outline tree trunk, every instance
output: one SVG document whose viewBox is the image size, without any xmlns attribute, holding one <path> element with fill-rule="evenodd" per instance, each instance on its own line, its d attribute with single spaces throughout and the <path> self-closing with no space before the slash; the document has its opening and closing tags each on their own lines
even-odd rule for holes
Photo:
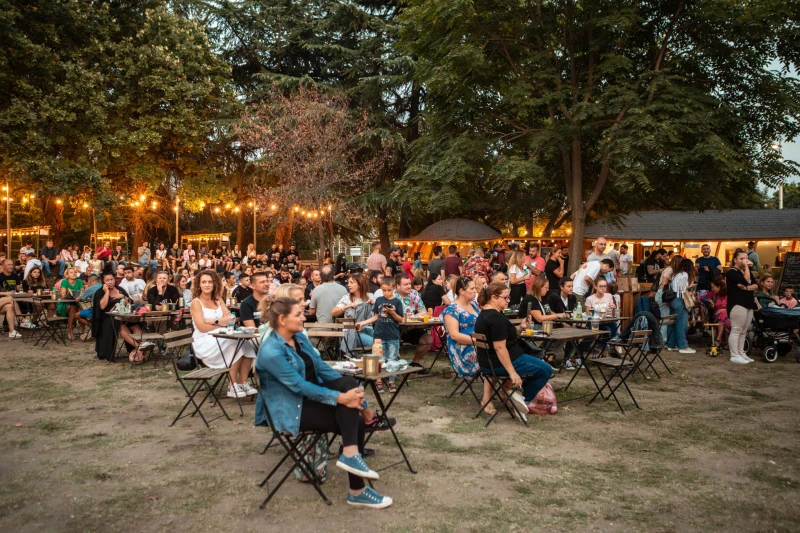
<svg viewBox="0 0 800 533">
<path fill-rule="evenodd" d="M 238 245 L 240 250 L 243 248 L 244 222 L 244 209 L 241 207 L 243 204 L 242 194 L 243 190 L 243 175 L 239 173 L 237 184 L 237 205 L 241 208 L 237 214 L 237 230 L 236 245 Z"/>
<path fill-rule="evenodd" d="M 583 251 L 583 238 L 586 214 L 583 193 L 581 149 L 579 137 L 573 137 L 570 156 L 565 158 L 565 162 L 570 168 L 564 172 L 568 182 L 567 184 L 568 199 L 572 213 L 572 240 L 570 244 L 570 270 L 574 271 L 584 262 Z"/>
<path fill-rule="evenodd" d="M 40 198 L 40 203 L 43 215 L 43 225 L 49 225 L 51 228 L 51 236 L 54 241 L 54 246 L 60 247 L 63 233 L 66 228 L 63 218 L 63 205 L 58 205 L 54 197 L 47 195 Z M 10 239 L 9 242 L 9 251 L 10 249 Z"/>
<path fill-rule="evenodd" d="M 400 216 L 398 232 L 398 238 L 407 239 L 410 235 L 411 228 L 405 213 L 401 210 Z"/>
<path fill-rule="evenodd" d="M 381 245 L 381 249 L 384 254 L 387 254 L 390 244 L 390 240 L 388 228 L 388 215 L 385 209 L 381 208 L 378 214 L 378 226 L 379 240 Z"/>
<path fill-rule="evenodd" d="M 535 219 L 535 215 L 534 212 L 531 212 L 530 215 L 527 225 L 528 234 L 528 238 L 529 240 L 533 239 L 534 235 L 534 229 L 535 225 L 534 223 Z"/>
<path fill-rule="evenodd" d="M 333 216 L 332 211 L 329 211 L 328 219 L 329 223 L 329 231 L 330 235 L 329 246 L 328 248 L 330 249 L 332 254 L 333 254 L 334 244 L 334 231 Z"/>
<path fill-rule="evenodd" d="M 318 253 L 318 268 L 322 269 L 324 251 L 325 243 L 325 235 L 324 222 L 321 217 L 317 219 L 318 221 L 319 250 Z"/>
</svg>

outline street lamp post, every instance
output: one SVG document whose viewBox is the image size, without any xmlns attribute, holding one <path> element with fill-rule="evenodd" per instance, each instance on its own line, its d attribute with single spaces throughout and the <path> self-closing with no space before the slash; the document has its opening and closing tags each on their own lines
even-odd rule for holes
<svg viewBox="0 0 800 533">
<path fill-rule="evenodd" d="M 180 200 L 176 194 L 175 207 L 175 241 L 180 248 L 179 233 L 179 208 Z"/>
<path fill-rule="evenodd" d="M 6 184 L 4 188 L 6 195 L 6 227 L 7 225 L 6 236 L 7 258 L 11 258 L 11 251 L 10 247 L 11 235 L 11 226 L 10 203 L 10 189 L 9 184 L 7 179 Z"/>
<path fill-rule="evenodd" d="M 253 205 L 253 232 L 254 230 L 253 238 L 253 242 L 254 250 L 257 250 L 257 204 L 254 200 Z"/>
</svg>

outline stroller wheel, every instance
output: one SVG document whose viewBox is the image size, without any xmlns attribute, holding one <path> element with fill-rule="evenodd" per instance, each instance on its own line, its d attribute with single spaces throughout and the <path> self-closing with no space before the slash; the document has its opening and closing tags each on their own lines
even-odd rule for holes
<svg viewBox="0 0 800 533">
<path fill-rule="evenodd" d="M 764 348 L 763 355 L 765 361 L 769 363 L 775 362 L 778 357 L 778 353 L 777 349 L 773 346 L 768 346 Z"/>
<path fill-rule="evenodd" d="M 749 336 L 745 336 L 744 349 L 745 352 L 748 356 L 751 353 L 753 344 Z"/>
<path fill-rule="evenodd" d="M 796 347 L 796 362 L 799 363 L 800 363 L 800 345 L 799 343 Z"/>
</svg>

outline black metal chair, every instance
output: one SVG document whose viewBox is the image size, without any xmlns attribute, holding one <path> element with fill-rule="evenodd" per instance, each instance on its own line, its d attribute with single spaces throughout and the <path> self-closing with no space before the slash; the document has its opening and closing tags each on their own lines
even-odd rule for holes
<svg viewBox="0 0 800 533">
<path fill-rule="evenodd" d="M 186 403 L 170 425 L 171 428 L 177 421 L 188 416 L 192 417 L 197 413 L 210 430 L 209 422 L 216 420 L 224 416 L 229 420 L 231 420 L 221 403 L 215 391 L 223 380 L 227 378 L 229 372 L 227 368 L 218 369 L 202 367 L 200 360 L 195 357 L 192 350 L 192 354 L 198 367 L 182 375 L 177 365 L 177 358 L 172 359 L 173 368 L 177 379 L 188 396 Z M 214 402 L 220 408 L 222 414 L 208 421 L 203 414 L 201 409 L 210 396 L 214 398 Z M 205 394 L 199 404 L 194 399 L 204 390 Z M 190 404 L 195 408 L 191 413 L 184 414 Z M 192 383 L 191 388 L 187 387 L 187 382 Z"/>
<path fill-rule="evenodd" d="M 484 412 L 484 408 L 496 398 L 500 400 L 502 404 L 511 417 L 518 419 L 528 426 L 526 417 L 527 413 L 523 415 L 511 399 L 511 394 L 516 391 L 522 392 L 520 388 L 516 388 L 509 391 L 505 389 L 504 384 L 509 378 L 506 376 L 498 376 L 492 363 L 489 357 L 490 373 L 486 374 L 482 368 L 479 375 L 484 379 L 489 379 L 493 392 L 489 400 L 484 404 L 479 401 L 480 409 L 473 418 L 478 418 Z M 493 349 L 487 340 L 486 336 L 482 334 L 472 333 L 471 337 L 476 350 L 483 349 L 492 353 Z M 492 422 L 499 412 L 498 410 L 490 416 L 485 425 L 486 428 Z M 524 380 L 533 376 L 519 376 Z"/>
<path fill-rule="evenodd" d="M 621 412 L 625 413 L 616 393 L 620 386 L 624 387 L 636 407 L 641 409 L 627 383 L 627 379 L 637 370 L 642 362 L 641 355 L 644 344 L 648 342 L 651 331 L 647 330 L 632 331 L 627 340 L 619 342 L 609 341 L 607 345 L 615 348 L 619 347 L 623 350 L 619 357 L 604 357 L 585 360 L 583 364 L 596 367 L 602 379 L 602 385 L 589 373 L 598 390 L 586 405 L 589 405 L 599 396 L 606 400 L 613 397 Z M 611 384 L 614 379 L 619 381 L 615 384 Z M 603 393 L 608 387 L 608 394 Z"/>
</svg>

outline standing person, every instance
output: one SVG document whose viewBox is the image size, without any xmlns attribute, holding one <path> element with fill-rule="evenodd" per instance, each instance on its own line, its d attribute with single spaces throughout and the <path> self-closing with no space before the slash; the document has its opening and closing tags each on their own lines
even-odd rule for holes
<svg viewBox="0 0 800 533">
<path fill-rule="evenodd" d="M 650 255 L 646 257 L 643 263 L 645 282 L 650 283 L 656 283 L 660 276 L 661 264 L 663 259 L 667 254 L 665 249 L 662 248 L 650 253 Z"/>
<path fill-rule="evenodd" d="M 400 255 L 400 250 L 398 246 L 393 246 L 388 249 L 389 256 L 384 271 L 386 276 L 393 277 L 397 275 L 402 271 Z"/>
<path fill-rule="evenodd" d="M 600 261 L 593 261 L 585 263 L 581 266 L 575 274 L 574 279 L 573 291 L 578 302 L 585 308 L 586 299 L 591 293 L 596 279 L 602 274 L 603 275 L 614 269 L 613 261 L 607 258 Z"/>
<path fill-rule="evenodd" d="M 369 276 L 369 293 L 377 293 L 380 289 L 380 284 L 384 276 L 384 271 L 374 270 L 370 270 L 368 274 Z"/>
<path fill-rule="evenodd" d="M 192 289 L 194 299 L 191 305 L 191 313 L 194 330 L 192 346 L 195 354 L 209 368 L 228 368 L 231 385 L 227 393 L 227 397 L 238 398 L 257 394 L 258 390 L 249 385 L 248 376 L 256 353 L 251 343 L 243 343 L 234 358 L 238 342 L 233 339 L 217 339 L 209 334 L 225 329 L 229 322 L 235 319 L 226 306 L 222 296 L 222 282 L 214 270 L 204 270 L 199 273 Z"/>
<path fill-rule="evenodd" d="M 437 272 L 443 281 L 446 277 L 444 271 L 443 248 L 437 245 L 433 249 L 433 255 L 428 264 L 428 272 L 429 278 L 432 273 Z"/>
<path fill-rule="evenodd" d="M 698 282 L 697 286 L 698 292 L 711 290 L 711 282 L 719 275 L 721 263 L 717 257 L 711 256 L 711 247 L 708 243 L 701 246 L 702 257 L 697 258 L 696 263 L 698 274 Z"/>
<path fill-rule="evenodd" d="M 730 361 L 736 364 L 747 364 L 753 361 L 745 352 L 744 347 L 748 328 L 752 321 L 754 308 L 756 309 L 754 294 L 759 287 L 754 281 L 748 265 L 748 253 L 740 248 L 733 253 L 732 266 L 725 274 L 726 286 L 728 293 L 727 310 L 731 323 L 731 333 L 729 337 Z"/>
<path fill-rule="evenodd" d="M 334 282 L 334 269 L 330 266 L 326 266 L 321 269 L 320 275 L 321 279 L 321 284 L 313 290 L 309 308 L 316 313 L 317 323 L 333 323 L 332 311 L 341 298 L 347 294 L 347 289 L 343 286 Z"/>
<path fill-rule="evenodd" d="M 364 391 L 352 377 L 344 377 L 323 362 L 305 335 L 302 335 L 304 319 L 303 308 L 290 298 L 278 298 L 268 308 L 267 317 L 272 330 L 260 347 L 256 367 L 260 380 L 265 386 L 261 394 L 265 401 L 256 403 L 255 425 L 263 425 L 266 421 L 263 403 L 273 407 L 271 414 L 275 430 L 295 435 L 307 430 L 337 433 L 342 436 L 343 448 L 336 465 L 348 472 L 349 488 L 347 500 L 350 505 L 374 508 L 385 508 L 392 504 L 392 499 L 381 495 L 365 485 L 363 479 L 378 479 L 379 475 L 370 469 L 364 461 L 365 422 L 360 414 L 364 401 Z"/>
<path fill-rule="evenodd" d="M 448 256 L 444 260 L 444 265 L 445 275 L 448 276 L 452 275 L 459 276 L 463 275 L 464 269 L 463 263 L 457 255 L 457 247 L 451 244 L 448 248 Z"/>
<path fill-rule="evenodd" d="M 239 314 L 243 326 L 257 328 L 261 325 L 263 316 L 259 310 L 259 305 L 269 294 L 269 284 L 266 273 L 262 272 L 254 272 L 250 278 L 250 283 L 252 290 L 252 294 L 241 301 Z"/>
<path fill-rule="evenodd" d="M 383 348 L 383 354 L 386 361 L 395 361 L 399 359 L 401 332 L 399 324 L 403 321 L 404 309 L 401 299 L 396 295 L 395 288 L 396 283 L 394 278 L 386 276 L 381 283 L 382 294 L 375 299 L 372 309 L 372 314 L 369 318 L 360 321 L 355 324 L 357 332 L 367 331 L 367 326 L 374 324 L 372 329 L 373 339 L 379 339 Z M 393 375 L 389 380 L 389 386 L 392 393 L 396 392 L 396 379 Z M 379 380 L 376 385 L 379 392 L 383 392 L 383 384 Z"/>
<path fill-rule="evenodd" d="M 412 269 L 415 276 L 424 278 L 423 266 L 421 259 L 421 251 L 416 251 L 418 252 L 414 252 Z"/>
<path fill-rule="evenodd" d="M 412 263 L 409 261 L 408 252 L 405 250 L 401 250 L 401 265 L 403 270 L 412 280 L 414 276 Z"/>
<path fill-rule="evenodd" d="M 474 332 L 486 336 L 489 349 L 477 348 L 478 361 L 484 374 L 491 375 L 490 361 L 496 375 L 508 376 L 514 388 L 523 387 L 523 396 L 516 392 L 512 393 L 511 399 L 519 410 L 522 417 L 525 421 L 530 404 L 552 375 L 552 366 L 527 353 L 518 338 L 518 330 L 502 312 L 508 307 L 510 290 L 504 284 L 492 282 L 479 296 L 478 302 L 482 310 L 475 323 Z M 530 322 L 527 318 L 520 326 L 520 330 L 528 327 Z M 524 383 L 520 375 L 526 376 Z"/>
<path fill-rule="evenodd" d="M 683 297 L 684 292 L 688 291 L 694 283 L 694 266 L 691 260 L 683 259 L 678 255 L 673 259 L 677 259 L 677 267 L 673 267 L 674 273 L 670 282 L 671 287 L 677 296 L 669 304 L 669 313 L 677 315 L 674 324 L 668 326 L 666 344 L 668 350 L 676 350 L 684 354 L 692 354 L 696 351 L 689 347 L 686 337 L 688 327 L 689 311 L 686 307 Z"/>
<path fill-rule="evenodd" d="M 525 262 L 525 258 L 524 253 L 520 250 L 516 250 L 511 253 L 508 264 L 508 272 L 510 287 L 510 301 L 509 305 L 513 306 L 519 304 L 526 292 L 527 287 L 526 282 L 532 277 Z"/>
<path fill-rule="evenodd" d="M 614 262 L 616 270 L 619 268 L 620 256 L 620 243 L 614 243 L 612 249 L 608 253 L 609 258 Z"/>
<path fill-rule="evenodd" d="M 618 270 L 622 276 L 629 273 L 631 265 L 633 264 L 633 258 L 627 249 L 629 249 L 627 244 L 623 244 L 620 246 L 620 250 L 618 262 Z"/>
<path fill-rule="evenodd" d="M 546 262 L 544 270 L 551 292 L 558 292 L 560 280 L 565 276 L 565 263 L 562 254 L 562 250 L 559 248 L 554 248 Z"/>
<path fill-rule="evenodd" d="M 443 311 L 442 315 L 447 333 L 447 349 L 450 360 L 456 374 L 462 378 L 470 378 L 476 376 L 479 372 L 477 355 L 470 336 L 474 331 L 475 323 L 481 311 L 476 299 L 477 293 L 474 280 L 464 276 L 458 278 L 454 286 L 455 301 Z M 491 416 L 497 410 L 490 402 L 493 390 L 489 380 L 483 380 L 484 384 L 481 405 L 485 405 L 484 411 Z"/>
<path fill-rule="evenodd" d="M 53 240 L 48 238 L 45 246 L 41 248 L 40 255 L 41 261 L 44 273 L 47 277 L 51 277 L 51 267 L 56 266 L 58 269 L 57 279 L 63 278 L 65 269 L 65 262 L 60 258 L 59 253 L 53 244 Z"/>
<path fill-rule="evenodd" d="M 535 278 L 545 273 L 546 265 L 546 261 L 540 254 L 540 247 L 538 243 L 532 242 L 528 244 L 528 250 L 525 259 L 525 263 L 531 275 L 531 276 L 526 282 L 526 291 L 530 289 L 532 283 Z"/>
<path fill-rule="evenodd" d="M 612 259 L 605 251 L 607 245 L 607 241 L 605 237 L 602 236 L 597 238 L 594 249 L 591 253 L 587 258 L 587 262 L 590 261 L 600 261 L 604 259 Z"/>
<path fill-rule="evenodd" d="M 564 272 L 566 276 L 571 271 L 569 268 L 569 259 L 570 257 L 569 246 L 565 245 L 561 247 L 561 255 L 564 262 Z"/>
<path fill-rule="evenodd" d="M 373 241 L 371 244 L 371 252 L 366 261 L 368 270 L 378 270 L 382 272 L 385 272 L 387 261 L 386 257 L 381 254 L 381 245 L 379 241 Z"/>
<path fill-rule="evenodd" d="M 474 281 L 478 276 L 483 277 L 487 284 L 490 282 L 493 273 L 489 261 L 485 259 L 483 248 L 479 246 L 475 250 L 474 255 L 465 263 L 464 270 L 465 275 L 471 277 Z"/>
<path fill-rule="evenodd" d="M 752 271 L 757 274 L 760 273 L 761 265 L 760 261 L 759 256 L 756 251 L 756 244 L 753 240 L 747 243 L 748 252 L 747 250 L 747 257 L 751 264 L 752 262 Z"/>
</svg>

